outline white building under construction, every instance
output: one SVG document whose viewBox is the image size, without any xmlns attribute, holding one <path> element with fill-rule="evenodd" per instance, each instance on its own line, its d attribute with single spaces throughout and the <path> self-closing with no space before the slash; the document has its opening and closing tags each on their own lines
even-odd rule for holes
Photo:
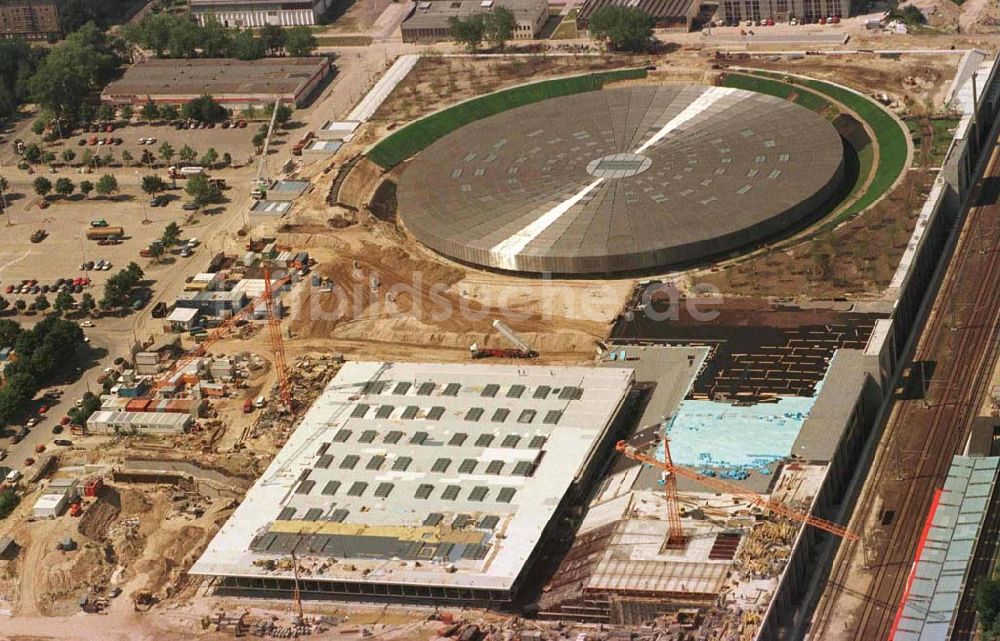
<svg viewBox="0 0 1000 641">
<path fill-rule="evenodd" d="M 346 364 L 306 415 L 294 434 L 191 570 L 193 574 L 214 577 L 219 591 L 246 594 L 288 594 L 293 587 L 292 556 L 299 566 L 301 593 L 313 597 L 380 597 L 430 601 L 505 602 L 513 600 L 575 487 L 588 481 L 611 448 L 613 426 L 634 382 L 632 369 L 461 364 L 347 363 Z"/>
</svg>

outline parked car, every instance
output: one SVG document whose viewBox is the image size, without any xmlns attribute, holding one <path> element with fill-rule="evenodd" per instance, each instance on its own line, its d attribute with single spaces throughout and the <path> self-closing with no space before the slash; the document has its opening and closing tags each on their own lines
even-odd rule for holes
<svg viewBox="0 0 1000 641">
<path fill-rule="evenodd" d="M 71 446 L 73 445 L 72 441 L 65 439 L 56 439 L 54 442 L 55 445 L 62 446 Z"/>
<path fill-rule="evenodd" d="M 182 205 L 182 209 L 186 211 L 195 211 L 199 209 L 199 207 L 196 203 L 192 202 L 187 202 Z"/>
</svg>

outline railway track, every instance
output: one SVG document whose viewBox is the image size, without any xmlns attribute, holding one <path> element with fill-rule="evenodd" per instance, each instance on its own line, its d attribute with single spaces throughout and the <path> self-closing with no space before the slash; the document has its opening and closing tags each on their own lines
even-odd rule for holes
<svg viewBox="0 0 1000 641">
<path fill-rule="evenodd" d="M 952 456 L 962 451 L 971 421 L 976 414 L 998 355 L 997 329 L 1000 310 L 1000 252 L 996 247 L 1000 232 L 1000 164 L 994 151 L 963 227 L 955 252 L 913 358 L 937 364 L 923 400 L 896 401 L 868 478 L 853 515 L 850 529 L 864 534 L 860 541 L 842 543 L 807 637 L 812 640 L 878 640 L 889 639 L 934 490 L 943 484 Z M 879 520 L 889 509 L 895 512 L 890 523 L 879 527 Z"/>
</svg>

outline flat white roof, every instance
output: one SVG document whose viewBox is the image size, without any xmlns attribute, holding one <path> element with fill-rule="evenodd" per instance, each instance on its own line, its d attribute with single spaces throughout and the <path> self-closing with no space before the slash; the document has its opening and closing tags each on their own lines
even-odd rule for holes
<svg viewBox="0 0 1000 641">
<path fill-rule="evenodd" d="M 199 310 L 195 308 L 176 307 L 166 319 L 169 322 L 191 322 L 197 317 Z"/>
<path fill-rule="evenodd" d="M 312 580 L 509 590 L 513 588 L 570 486 L 588 470 L 633 382 L 632 369 L 469 364 L 423 364 L 363 362 L 346 364 L 310 409 L 292 436 L 191 570 L 196 575 L 247 577 L 291 577 L 290 570 L 267 569 L 255 561 L 285 559 L 293 548 Z"/>
</svg>

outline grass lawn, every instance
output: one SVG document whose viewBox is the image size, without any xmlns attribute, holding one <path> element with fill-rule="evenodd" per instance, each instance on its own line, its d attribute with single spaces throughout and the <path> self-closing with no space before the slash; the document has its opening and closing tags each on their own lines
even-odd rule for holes
<svg viewBox="0 0 1000 641">
<path fill-rule="evenodd" d="M 552 39 L 573 39 L 578 37 L 579 35 L 575 20 L 579 10 L 577 9 L 572 9 L 550 37 Z"/>
<path fill-rule="evenodd" d="M 372 43 L 373 38 L 368 36 L 317 36 L 316 40 L 319 46 L 367 46 Z"/>
<path fill-rule="evenodd" d="M 368 153 L 368 158 L 385 169 L 389 169 L 420 151 L 438 139 L 471 122 L 511 109 L 551 98 L 600 89 L 605 82 L 646 77 L 645 69 L 625 69 L 544 81 L 516 87 L 472 99 L 430 115 L 405 126 L 375 145 Z"/>
</svg>

